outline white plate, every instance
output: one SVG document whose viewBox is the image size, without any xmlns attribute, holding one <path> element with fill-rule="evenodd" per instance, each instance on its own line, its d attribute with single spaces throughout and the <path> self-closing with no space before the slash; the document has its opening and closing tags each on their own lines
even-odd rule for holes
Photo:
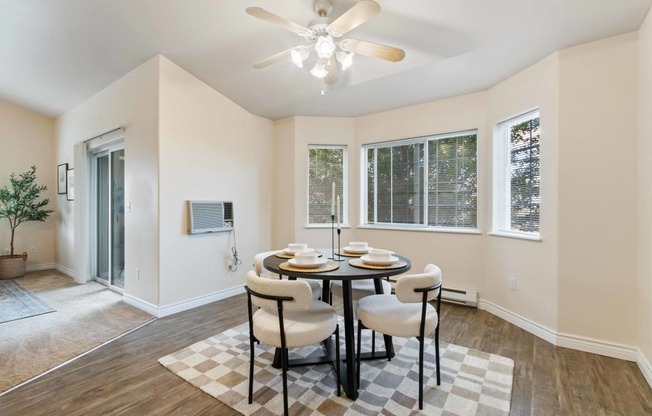
<svg viewBox="0 0 652 416">
<path fill-rule="evenodd" d="M 288 263 L 294 267 L 301 268 L 316 268 L 321 266 L 327 263 L 328 260 L 324 258 L 319 258 L 316 263 L 304 264 L 297 263 L 296 259 L 290 259 L 289 258 Z"/>
<path fill-rule="evenodd" d="M 367 249 L 363 250 L 354 250 L 347 246 L 348 247 L 343 247 L 343 251 L 348 253 L 357 254 L 362 254 L 366 253 L 373 248 L 371 247 L 367 247 Z"/>
<path fill-rule="evenodd" d="M 394 256 L 390 256 L 390 259 L 381 261 L 377 260 L 373 260 L 369 259 L 368 255 L 364 255 L 359 258 L 365 263 L 370 265 L 381 266 L 387 266 L 392 264 L 398 261 L 399 260 L 398 258 Z"/>
</svg>

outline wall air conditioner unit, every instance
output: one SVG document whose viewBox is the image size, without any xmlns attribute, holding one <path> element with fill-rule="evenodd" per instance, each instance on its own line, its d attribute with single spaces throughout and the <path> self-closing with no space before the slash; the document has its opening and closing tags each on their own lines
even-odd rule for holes
<svg viewBox="0 0 652 416">
<path fill-rule="evenodd" d="M 477 307 L 478 299 L 478 292 L 474 290 L 462 289 L 449 288 L 443 287 L 441 295 L 442 301 L 452 303 L 473 307 Z"/>
<path fill-rule="evenodd" d="M 233 230 L 233 203 L 221 201 L 187 201 L 188 209 L 188 234 L 214 233 L 221 232 L 228 232 Z"/>
</svg>

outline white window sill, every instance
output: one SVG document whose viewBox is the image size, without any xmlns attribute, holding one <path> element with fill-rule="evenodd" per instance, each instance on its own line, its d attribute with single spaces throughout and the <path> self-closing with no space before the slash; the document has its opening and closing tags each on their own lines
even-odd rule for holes
<svg viewBox="0 0 652 416">
<path fill-rule="evenodd" d="M 307 229 L 331 229 L 331 224 L 309 224 L 305 225 L 306 230 Z M 351 227 L 350 225 L 346 224 L 342 224 L 341 229 L 350 229 Z M 337 229 L 337 224 L 335 224 L 333 228 Z"/>
<path fill-rule="evenodd" d="M 541 242 L 543 240 L 539 234 L 534 234 L 517 232 L 503 231 L 494 231 L 487 234 L 493 236 L 510 238 Z"/>
<path fill-rule="evenodd" d="M 481 231 L 477 229 L 449 228 L 442 227 L 408 226 L 384 225 L 360 225 L 356 228 L 361 229 L 370 229 L 385 230 L 429 232 L 442 233 L 468 234 L 477 235 L 482 235 Z"/>
</svg>

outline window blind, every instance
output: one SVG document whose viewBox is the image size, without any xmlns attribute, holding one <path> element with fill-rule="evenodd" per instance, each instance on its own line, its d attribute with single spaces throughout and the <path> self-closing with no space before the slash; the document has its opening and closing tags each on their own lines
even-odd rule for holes
<svg viewBox="0 0 652 416">
<path fill-rule="evenodd" d="M 510 220 L 511 230 L 525 232 L 539 232 L 540 226 L 540 149 L 539 145 L 540 133 L 540 127 L 539 116 L 510 125 L 509 133 L 510 155 Z"/>
<path fill-rule="evenodd" d="M 432 227 L 473 228 L 477 227 L 477 133 L 474 131 L 409 139 L 364 146 L 366 179 L 366 224 L 410 224 Z"/>
<path fill-rule="evenodd" d="M 331 224 L 332 194 L 332 184 L 335 183 L 335 192 L 336 196 L 340 196 L 341 204 L 342 222 L 346 223 L 346 190 L 345 171 L 346 147 L 342 146 L 309 146 L 308 202 L 308 224 Z"/>
</svg>

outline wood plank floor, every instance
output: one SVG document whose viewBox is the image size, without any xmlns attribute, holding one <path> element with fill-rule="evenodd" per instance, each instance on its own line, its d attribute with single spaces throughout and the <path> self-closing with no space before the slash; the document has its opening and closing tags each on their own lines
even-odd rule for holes
<svg viewBox="0 0 652 416">
<path fill-rule="evenodd" d="M 156 360 L 161 357 L 246 321 L 246 298 L 241 295 L 155 321 L 29 384 L 0 397 L 0 415 L 238 415 L 233 410 L 163 368 Z M 443 341 L 509 357 L 516 361 L 511 415 L 621 415 L 625 416 L 652 415 L 652 392 L 635 363 L 600 356 L 556 347 L 486 312 L 459 306 L 443 304 L 441 333 Z"/>
</svg>

